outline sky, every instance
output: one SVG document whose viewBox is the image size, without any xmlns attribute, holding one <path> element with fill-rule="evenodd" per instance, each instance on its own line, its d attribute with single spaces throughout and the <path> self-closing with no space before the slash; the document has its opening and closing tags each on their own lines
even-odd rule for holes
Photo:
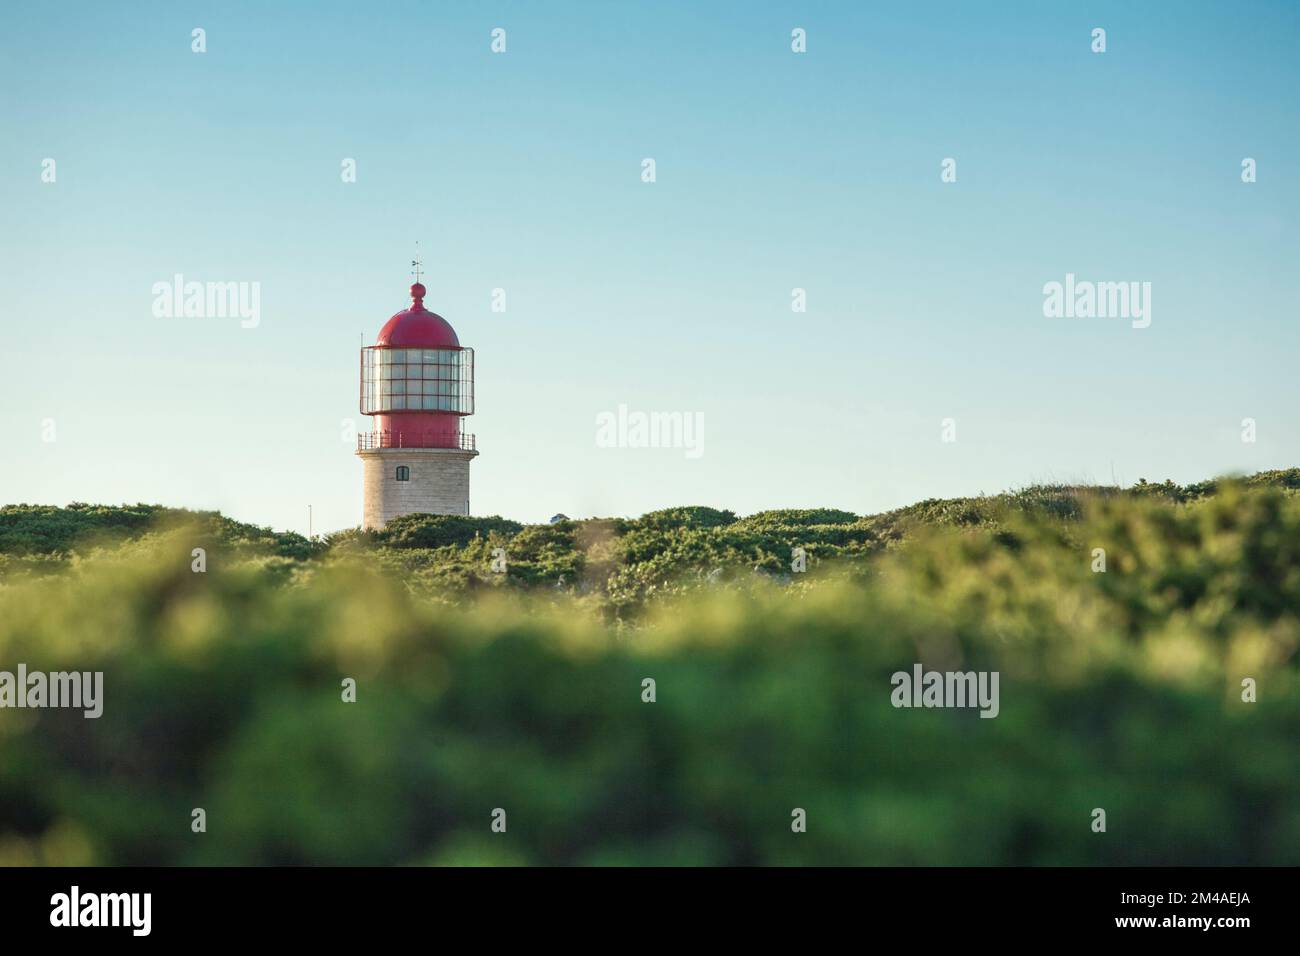
<svg viewBox="0 0 1300 956">
<path fill-rule="evenodd" d="M 1300 5 L 1292 3 L 627 3 L 447 3 L 5 4 L 0 10 L 0 503 L 145 502 L 210 510 L 289 530 L 324 532 L 360 524 L 362 471 L 352 435 L 370 424 L 358 411 L 358 348 L 409 303 L 410 263 L 418 241 L 430 306 L 477 352 L 471 512 L 535 521 L 704 504 L 744 513 L 778 507 L 835 507 L 868 514 L 931 497 L 992 493 L 1045 481 L 1134 484 L 1300 465 L 1297 282 L 1300 271 Z M 1150 282 L 1150 326 L 1136 329 L 1127 317 L 1045 317 L 1045 283 Z M 179 273 L 188 281 L 258 283 L 259 318 L 157 316 L 154 287 Z M 682 412 L 703 424 L 698 448 L 601 447 L 597 421 L 624 406 L 631 412 Z M 1242 182 L 1244 158 L 1255 159 L 1256 182 Z M 807 52 L 792 51 L 793 30 L 805 30 Z"/>
</svg>

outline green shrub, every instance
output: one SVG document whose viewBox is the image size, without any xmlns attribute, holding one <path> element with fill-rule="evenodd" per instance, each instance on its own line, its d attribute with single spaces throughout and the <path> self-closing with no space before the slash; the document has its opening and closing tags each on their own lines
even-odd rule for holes
<svg viewBox="0 0 1300 956">
<path fill-rule="evenodd" d="M 704 506 L 691 506 L 663 509 L 645 514 L 635 523 L 641 527 L 663 530 L 674 529 L 693 529 L 722 527 L 737 521 L 736 514 L 728 510 L 722 510 Z"/>
<path fill-rule="evenodd" d="M 1224 484 L 1181 505 L 1166 495 L 1083 494 L 1075 517 L 1063 521 L 1052 507 L 1006 508 L 993 523 L 912 524 L 901 546 L 863 548 L 799 574 L 753 574 L 753 566 L 781 568 L 787 556 L 730 526 L 630 530 L 584 539 L 584 526 L 493 530 L 464 545 L 230 560 L 239 549 L 216 542 L 206 575 L 190 571 L 190 545 L 209 528 L 155 532 L 65 563 L 59 573 L 13 575 L 0 590 L 0 669 L 104 671 L 104 716 L 94 721 L 68 710 L 0 709 L 0 863 L 213 864 L 746 864 L 1297 865 L 1300 856 L 1300 498 L 1278 485 Z M 985 721 L 972 711 L 892 708 L 890 675 L 917 663 L 932 669 L 998 670 L 1001 714 Z M 554 588 L 554 572 L 586 580 L 592 568 L 563 563 L 629 541 L 641 559 L 616 567 L 607 597 Z M 485 571 L 492 540 L 509 541 L 535 583 Z M 458 599 L 430 601 L 410 577 L 464 574 Z M 640 624 L 612 623 L 601 610 L 628 597 Z M 682 567 L 744 558 L 729 574 L 682 572 Z M 207 809 L 209 832 L 199 840 L 188 829 L 193 806 Z M 508 835 L 487 837 L 493 808 L 508 810 Z M 1090 831 L 1092 808 L 1107 809 L 1107 836 Z M 790 833 L 794 807 L 808 811 L 808 833 Z M 1242 678 L 1257 681 L 1258 702 L 1242 703 Z M 357 680 L 357 703 L 341 702 L 341 681 Z M 656 703 L 642 702 L 643 679 L 656 680 Z"/>
<path fill-rule="evenodd" d="M 466 545 L 475 539 L 495 532 L 508 536 L 516 534 L 523 528 L 521 524 L 498 516 L 480 517 L 450 515 L 408 514 L 389 521 L 383 530 L 375 534 L 376 541 L 385 546 L 395 548 L 437 548 L 452 545 Z"/>
<path fill-rule="evenodd" d="M 850 512 L 836 509 L 821 508 L 817 509 L 786 509 L 762 511 L 741 519 L 739 524 L 744 527 L 753 529 L 774 528 L 792 528 L 818 526 L 831 526 L 852 524 L 858 521 L 858 516 Z"/>
</svg>

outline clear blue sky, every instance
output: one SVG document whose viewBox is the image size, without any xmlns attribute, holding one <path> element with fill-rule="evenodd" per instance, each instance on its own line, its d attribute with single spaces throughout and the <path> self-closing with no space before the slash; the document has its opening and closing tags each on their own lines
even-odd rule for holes
<svg viewBox="0 0 1300 956">
<path fill-rule="evenodd" d="M 1300 253 L 1300 5 L 1292 3 L 935 4 L 793 3 L 464 3 L 5 4 L 0 15 L 0 291 L 3 304 L 0 502 L 152 502 L 221 510 L 239 519 L 303 530 L 312 503 L 318 531 L 359 524 L 362 474 L 339 423 L 357 415 L 357 347 L 408 302 L 409 262 L 417 239 L 428 263 L 429 302 L 477 352 L 479 457 L 472 466 L 472 511 L 540 521 L 553 513 L 627 515 L 676 504 L 710 504 L 739 510 L 826 505 L 867 513 L 929 497 L 990 492 L 1038 481 L 1180 480 L 1300 464 L 1300 321 L 1296 308 Z M 1152 282 L 1152 327 L 1135 331 L 1126 320 L 1043 318 L 1041 286 L 1070 272 L 1083 279 Z M 151 287 L 179 272 L 188 279 L 261 283 L 261 325 L 216 318 L 155 318 Z M 618 408 L 703 413 L 704 451 L 596 448 L 596 415 Z M 958 183 L 939 182 L 943 158 L 958 159 Z M 1258 183 L 1240 182 L 1242 157 L 1258 160 Z M 807 29 L 808 53 L 790 52 L 791 28 Z M 791 288 L 807 289 L 808 312 L 791 313 Z M 1090 52 L 1090 30 L 1107 29 L 1107 53 Z M 492 28 L 507 30 L 507 53 L 489 52 Z M 492 288 L 507 289 L 507 313 L 489 311 Z M 1257 419 L 1257 443 L 1240 441 L 1242 418 Z M 192 28 L 207 30 L 207 53 L 191 53 Z M 656 159 L 658 182 L 641 183 L 642 158 Z M 340 181 L 343 158 L 357 159 L 358 182 Z M 957 442 L 940 442 L 941 419 L 956 419 Z M 44 158 L 57 160 L 57 183 L 40 182 Z M 55 420 L 56 441 L 42 441 L 43 420 Z"/>
</svg>

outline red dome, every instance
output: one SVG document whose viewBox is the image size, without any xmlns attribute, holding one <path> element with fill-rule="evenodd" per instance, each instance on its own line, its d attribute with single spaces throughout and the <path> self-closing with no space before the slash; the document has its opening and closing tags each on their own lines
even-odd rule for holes
<svg viewBox="0 0 1300 956">
<path fill-rule="evenodd" d="M 444 318 L 424 308 L 423 299 L 426 290 L 422 284 L 416 283 L 410 288 L 414 302 L 410 308 L 395 315 L 383 326 L 376 340 L 376 346 L 437 348 L 459 348 L 459 342 L 455 331 Z"/>
</svg>

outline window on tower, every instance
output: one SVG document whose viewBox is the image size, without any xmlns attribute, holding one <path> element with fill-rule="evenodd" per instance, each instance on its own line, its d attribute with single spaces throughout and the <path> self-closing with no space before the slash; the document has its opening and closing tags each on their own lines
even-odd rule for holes
<svg viewBox="0 0 1300 956">
<path fill-rule="evenodd" d="M 396 481 L 409 481 L 410 475 L 410 471 L 408 466 L 398 466 L 396 469 Z"/>
</svg>

